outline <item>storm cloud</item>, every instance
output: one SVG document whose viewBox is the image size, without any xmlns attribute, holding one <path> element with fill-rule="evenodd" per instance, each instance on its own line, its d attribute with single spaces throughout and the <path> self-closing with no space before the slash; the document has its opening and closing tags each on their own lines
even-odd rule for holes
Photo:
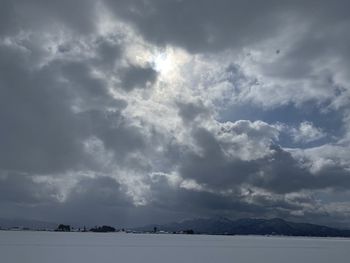
<svg viewBox="0 0 350 263">
<path fill-rule="evenodd" d="M 0 4 L 0 216 L 96 225 L 102 223 L 127 226 L 164 222 L 194 217 L 225 216 L 233 218 L 246 217 L 276 217 L 350 227 L 346 222 L 350 217 L 349 203 L 350 169 L 350 80 L 349 33 L 350 21 L 348 1 L 212 1 L 147 0 L 143 1 L 38 1 L 4 1 Z"/>
</svg>

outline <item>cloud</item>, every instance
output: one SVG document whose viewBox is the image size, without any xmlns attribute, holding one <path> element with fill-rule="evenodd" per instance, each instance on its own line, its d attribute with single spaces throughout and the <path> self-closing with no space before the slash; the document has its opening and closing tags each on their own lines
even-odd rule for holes
<svg viewBox="0 0 350 263">
<path fill-rule="evenodd" d="M 44 1 L 28 1 L 18 0 L 12 1 L 6 0 L 2 2 L 1 14 L 2 20 L 2 29 L 0 33 L 13 34 L 19 33 L 22 30 L 30 30 L 34 28 L 42 29 L 46 29 L 51 27 L 58 23 L 78 33 L 87 33 L 93 31 L 95 27 L 95 15 L 96 6 L 93 1 L 79 1 L 73 2 L 64 0 L 59 2 L 51 1 L 50 2 Z M 75 14 L 80 13 L 79 17 Z"/>
<path fill-rule="evenodd" d="M 32 177 L 25 174 L 21 174 L 13 172 L 6 172 L 8 173 L 1 172 L 0 177 L 1 199 L 3 203 L 8 203 L 24 205 L 40 205 L 50 203 L 56 200 L 54 196 L 58 194 L 58 192 L 56 188 L 40 182 L 36 182 Z"/>
<path fill-rule="evenodd" d="M 294 129 L 292 131 L 293 140 L 296 142 L 311 142 L 313 141 L 318 140 L 326 136 L 326 135 L 323 131 L 316 127 L 314 127 L 312 123 L 305 121 L 300 123 L 298 130 Z"/>
<path fill-rule="evenodd" d="M 151 86 L 156 80 L 157 76 L 157 72 L 152 68 L 150 67 L 144 68 L 137 66 L 131 66 L 121 71 L 124 72 L 121 74 L 122 86 L 125 90 L 129 91 L 135 88 L 146 88 L 147 86 Z"/>
<path fill-rule="evenodd" d="M 133 225 L 202 216 L 225 215 L 231 217 L 262 217 L 277 216 L 303 221 L 319 219 L 320 222 L 344 224 L 350 213 L 341 210 L 347 203 L 347 189 L 349 185 L 349 87 L 348 24 L 347 1 L 318 1 L 316 9 L 314 3 L 267 1 L 202 1 L 199 8 L 197 1 L 75 1 L 1 1 L 0 8 L 0 148 L 1 211 L 9 215 L 95 224 L 103 222 Z M 335 200 L 334 191 L 343 198 Z"/>
<path fill-rule="evenodd" d="M 40 172 L 55 171 L 59 169 L 71 168 L 80 163 L 76 156 L 80 154 L 80 134 L 79 136 L 80 123 L 79 118 L 72 113 L 69 108 L 69 103 L 70 99 L 66 87 L 60 87 L 54 67 L 45 67 L 36 72 L 32 72 L 27 68 L 25 57 L 18 54 L 14 48 L 2 46 L 0 51 L 1 55 L 1 66 L 6 68 L 1 77 L 1 87 L 0 92 L 1 108 L 0 119 L 3 127 L 2 134 L 0 160 L 2 169 L 29 172 L 27 171 Z M 62 127 L 70 127 L 68 130 Z"/>
<path fill-rule="evenodd" d="M 276 11 L 283 11 L 282 6 L 277 1 L 272 1 L 263 4 L 258 1 L 253 1 L 253 3 L 247 3 L 244 1 L 224 1 L 214 3 L 210 1 L 203 1 L 200 9 L 196 1 L 147 1 L 142 3 L 135 1 L 106 1 L 107 5 L 114 11 L 117 16 L 122 18 L 134 25 L 145 38 L 159 44 L 165 45 L 169 43 L 174 45 L 181 46 L 195 52 L 206 50 L 214 51 L 220 49 L 229 47 L 241 47 L 252 42 L 258 41 L 265 37 L 274 33 L 278 30 L 281 20 Z"/>
</svg>

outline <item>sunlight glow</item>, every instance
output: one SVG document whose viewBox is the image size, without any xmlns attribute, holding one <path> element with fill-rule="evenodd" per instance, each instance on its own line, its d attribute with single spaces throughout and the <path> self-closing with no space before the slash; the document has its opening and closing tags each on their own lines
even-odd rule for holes
<svg viewBox="0 0 350 263">
<path fill-rule="evenodd" d="M 162 80 L 168 80 L 178 78 L 180 74 L 182 66 L 189 62 L 190 58 L 189 54 L 184 51 L 180 49 L 175 49 L 171 47 L 168 47 L 165 49 L 157 52 L 153 55 L 151 63 L 156 71 L 158 72 Z"/>
<path fill-rule="evenodd" d="M 164 53 L 160 53 L 154 57 L 154 66 L 155 70 L 163 74 L 169 73 L 174 66 L 175 61 L 174 61 L 176 58 L 170 54 L 166 52 L 162 52 Z"/>
</svg>

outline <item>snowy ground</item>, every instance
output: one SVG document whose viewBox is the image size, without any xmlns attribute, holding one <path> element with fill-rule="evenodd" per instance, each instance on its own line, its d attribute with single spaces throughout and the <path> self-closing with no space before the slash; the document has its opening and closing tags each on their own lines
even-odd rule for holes
<svg viewBox="0 0 350 263">
<path fill-rule="evenodd" d="M 187 262 L 210 263 L 232 262 L 237 263 L 251 263 L 255 262 L 278 263 L 300 262 L 311 263 L 330 263 L 350 262 L 350 239 L 324 238 L 296 238 L 241 236 L 217 236 L 195 235 L 167 235 L 104 233 L 72 233 L 0 231 L 0 263 L 78 263 L 141 262 L 164 263 L 172 262 L 181 263 Z"/>
</svg>

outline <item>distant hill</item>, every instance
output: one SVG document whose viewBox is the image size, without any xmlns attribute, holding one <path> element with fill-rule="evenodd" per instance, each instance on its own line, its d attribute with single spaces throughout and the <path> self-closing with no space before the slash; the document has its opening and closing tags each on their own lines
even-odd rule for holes
<svg viewBox="0 0 350 263">
<path fill-rule="evenodd" d="M 27 228 L 35 230 L 48 229 L 54 229 L 58 226 L 57 225 L 56 223 L 42 221 L 34 220 L 20 219 L 16 219 L 0 218 L 0 227 L 1 229 L 5 229 L 17 227 L 22 228 Z"/>
<path fill-rule="evenodd" d="M 194 233 L 201 234 L 236 235 L 273 235 L 296 236 L 330 237 L 350 237 L 350 230 L 343 230 L 320 225 L 305 223 L 296 223 L 277 218 L 271 219 L 246 219 L 232 220 L 225 218 L 214 219 L 197 219 L 187 220 L 180 222 L 161 225 L 152 225 L 136 228 L 133 230 L 144 232 L 152 232 L 155 228 L 159 231 L 175 232 L 179 232 L 190 229 L 194 231 Z"/>
</svg>

